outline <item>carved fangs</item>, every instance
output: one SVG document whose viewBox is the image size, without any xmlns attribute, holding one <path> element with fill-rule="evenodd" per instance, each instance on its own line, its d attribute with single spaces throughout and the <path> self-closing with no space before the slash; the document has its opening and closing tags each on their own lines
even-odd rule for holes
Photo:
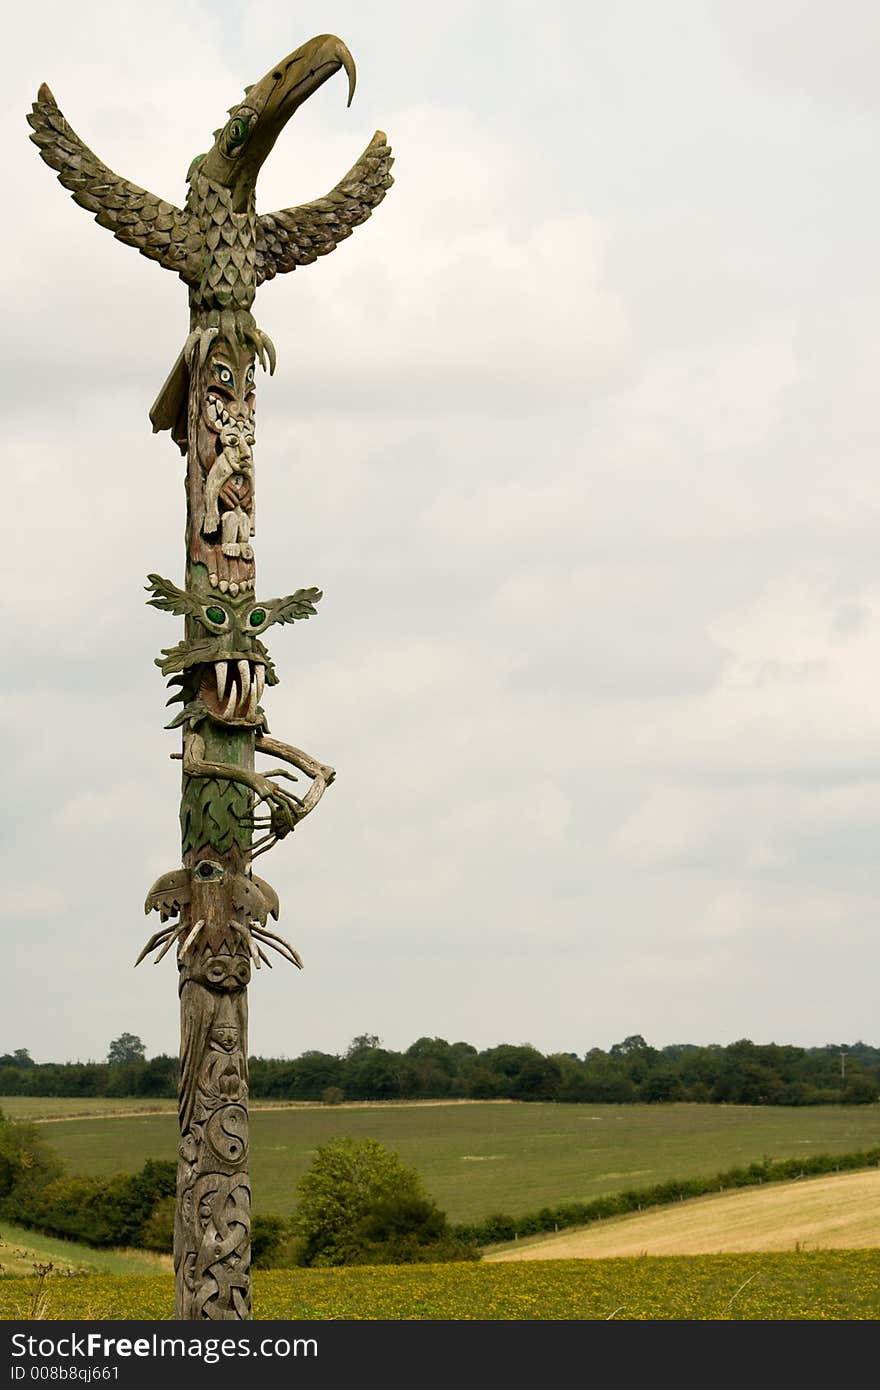
<svg viewBox="0 0 880 1390">
<path fill-rule="evenodd" d="M 265 684 L 265 664 L 244 659 L 216 661 L 207 669 L 201 685 L 201 697 L 211 716 L 221 722 L 250 725 L 259 723 L 258 708 Z"/>
</svg>

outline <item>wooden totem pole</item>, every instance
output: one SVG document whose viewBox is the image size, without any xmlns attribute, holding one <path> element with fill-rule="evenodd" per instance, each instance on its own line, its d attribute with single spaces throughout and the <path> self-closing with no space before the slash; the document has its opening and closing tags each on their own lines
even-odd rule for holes
<svg viewBox="0 0 880 1390">
<path fill-rule="evenodd" d="M 148 603 L 185 619 L 183 639 L 156 660 L 182 707 L 167 727 L 182 730 L 182 793 L 180 811 L 183 865 L 160 877 L 147 895 L 145 911 L 158 910 L 163 926 L 149 939 L 137 962 L 156 949 L 156 962 L 176 945 L 181 1015 L 179 1106 L 180 1135 L 175 1230 L 176 1318 L 237 1320 L 250 1318 L 250 1187 L 248 1169 L 247 989 L 252 967 L 269 966 L 268 948 L 301 967 L 295 948 L 266 925 L 279 911 L 277 894 L 252 868 L 253 860 L 288 835 L 316 805 L 335 774 L 332 768 L 270 734 L 261 699 L 278 678 L 262 638 L 268 627 L 310 617 L 322 593 L 313 587 L 267 602 L 255 599 L 254 524 L 254 360 L 274 371 L 275 349 L 250 312 L 260 283 L 330 252 L 379 205 L 392 182 L 390 149 L 378 131 L 355 166 L 324 199 L 264 216 L 255 211 L 256 176 L 282 129 L 298 107 L 340 67 L 348 74 L 350 103 L 355 84 L 355 63 L 341 39 L 322 34 L 284 58 L 234 106 L 208 153 L 193 159 L 184 208 L 175 207 L 113 173 L 77 138 L 44 84 L 28 118 L 42 157 L 77 201 L 118 238 L 179 275 L 189 287 L 190 334 L 149 415 L 155 432 L 168 429 L 186 460 L 186 559 L 184 588 L 151 573 Z M 267 754 L 276 766 L 259 772 L 254 754 Z M 299 772 L 307 779 L 302 797 L 291 790 Z"/>
</svg>

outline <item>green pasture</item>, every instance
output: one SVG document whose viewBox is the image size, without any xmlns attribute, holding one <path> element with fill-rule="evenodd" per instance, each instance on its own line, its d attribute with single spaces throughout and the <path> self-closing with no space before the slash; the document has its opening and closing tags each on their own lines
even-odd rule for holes
<svg viewBox="0 0 880 1390">
<path fill-rule="evenodd" d="M 683 1104 L 641 1105 L 579 1105 L 475 1102 L 457 1105 L 373 1105 L 254 1111 L 251 1116 L 251 1170 L 256 1213 L 290 1215 L 298 1180 L 310 1163 L 316 1147 L 335 1136 L 372 1137 L 392 1149 L 419 1171 L 432 1195 L 453 1221 L 474 1219 L 499 1211 L 515 1214 L 566 1201 L 584 1201 L 610 1191 L 654 1184 L 667 1179 L 701 1176 L 762 1159 L 864 1150 L 880 1143 L 880 1110 L 877 1106 L 789 1108 Z M 138 1170 L 146 1158 L 174 1158 L 176 1150 L 176 1117 L 169 1113 L 95 1119 L 75 1119 L 46 1125 L 45 1134 L 72 1172 L 95 1174 Z M 14 1115 L 14 1105 L 0 1097 L 0 1108 Z"/>
<path fill-rule="evenodd" d="M 0 1219 L 0 1279 L 20 1275 L 31 1275 L 35 1265 L 52 1264 L 54 1270 L 64 1274 L 75 1273 L 122 1275 L 153 1273 L 172 1267 L 170 1257 L 143 1250 L 102 1250 L 16 1226 Z"/>
<path fill-rule="evenodd" d="M 502 1264 L 354 1267 L 326 1270 L 255 1271 L 253 1282 L 254 1317 L 258 1319 L 540 1320 L 880 1320 L 880 1251 L 862 1250 L 534 1262 Z M 43 1305 L 37 1280 L 0 1279 L 0 1318 L 15 1318 L 29 1307 L 40 1306 L 40 1316 L 52 1319 L 169 1319 L 173 1305 L 173 1275 L 138 1277 L 99 1276 L 45 1280 Z"/>
</svg>

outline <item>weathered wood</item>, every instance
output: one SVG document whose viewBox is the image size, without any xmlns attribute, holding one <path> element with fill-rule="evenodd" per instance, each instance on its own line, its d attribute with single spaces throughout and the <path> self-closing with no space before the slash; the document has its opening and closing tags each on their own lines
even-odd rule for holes
<svg viewBox="0 0 880 1390">
<path fill-rule="evenodd" d="M 175 1231 L 176 1319 L 232 1320 L 250 1318 L 250 1182 L 248 1172 L 247 988 L 253 968 L 271 964 L 264 945 L 301 969 L 296 948 L 265 924 L 279 915 L 278 894 L 250 868 L 254 859 L 285 838 L 313 810 L 336 775 L 332 767 L 268 734 L 261 699 L 278 678 L 261 636 L 270 628 L 313 616 L 321 591 L 313 587 L 261 603 L 255 599 L 255 366 L 275 370 L 275 348 L 250 314 L 256 289 L 263 281 L 329 253 L 373 212 L 391 185 L 391 154 L 383 132 L 377 132 L 360 159 L 325 199 L 260 217 L 255 208 L 256 175 L 281 130 L 299 105 L 341 67 L 349 77 L 349 103 L 356 83 L 353 59 L 340 39 L 322 34 L 283 59 L 232 108 L 211 149 L 190 164 L 186 204 L 181 210 L 112 173 L 73 132 L 44 84 L 28 117 L 39 152 L 74 198 L 119 239 L 179 275 L 189 287 L 190 333 L 149 414 L 154 431 L 167 430 L 186 458 L 186 560 L 184 589 L 153 573 L 148 578 L 150 605 L 184 618 L 184 638 L 155 660 L 181 707 L 167 727 L 181 730 L 181 827 L 182 865 L 159 877 L 147 894 L 145 912 L 158 911 L 163 926 L 149 937 L 135 964 L 156 950 L 156 964 L 176 946 L 181 1018 L 179 1109 L 180 1136 Z M 290 767 L 310 779 L 302 797 L 286 784 L 298 781 Z M 258 771 L 256 752 L 287 765 Z"/>
</svg>

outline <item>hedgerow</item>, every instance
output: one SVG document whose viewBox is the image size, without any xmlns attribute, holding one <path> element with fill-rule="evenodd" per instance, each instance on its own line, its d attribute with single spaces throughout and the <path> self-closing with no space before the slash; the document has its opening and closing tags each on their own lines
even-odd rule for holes
<svg viewBox="0 0 880 1390">
<path fill-rule="evenodd" d="M 607 1194 L 586 1202 L 569 1202 L 516 1216 L 495 1212 L 479 1222 L 457 1224 L 453 1229 L 461 1240 L 483 1246 L 507 1242 L 522 1236 L 549 1232 L 593 1222 L 728 1189 L 792 1180 L 834 1172 L 859 1170 L 880 1165 L 880 1146 L 869 1150 L 842 1155 L 822 1154 L 798 1158 L 756 1162 L 744 1167 L 735 1167 L 712 1176 L 667 1181 L 654 1185 Z"/>
</svg>

